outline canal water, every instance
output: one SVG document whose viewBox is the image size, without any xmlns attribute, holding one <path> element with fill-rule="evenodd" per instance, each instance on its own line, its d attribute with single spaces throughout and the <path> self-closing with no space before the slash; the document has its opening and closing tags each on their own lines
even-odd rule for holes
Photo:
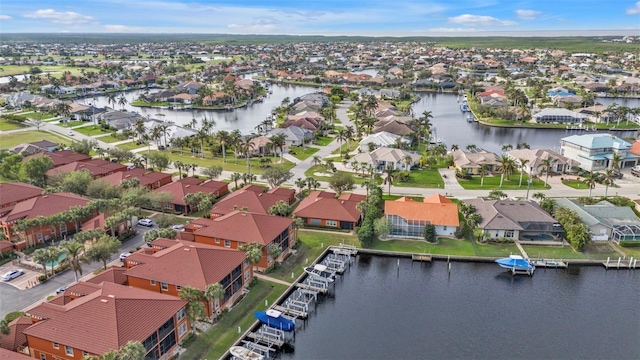
<svg viewBox="0 0 640 360">
<path fill-rule="evenodd" d="M 429 265 L 402 259 L 397 267 L 397 258 L 359 255 L 351 267 L 337 283 L 331 295 L 318 304 L 304 325 L 300 322 L 292 345 L 293 352 L 278 355 L 285 359 L 570 359 L 640 359 L 640 274 L 636 271 L 606 271 L 601 267 L 576 267 L 565 270 L 537 269 L 534 276 L 512 276 L 494 264 L 461 263 L 454 262 L 449 276 L 446 262 L 435 262 Z"/>
<path fill-rule="evenodd" d="M 503 128 L 492 127 L 466 122 L 465 114 L 460 111 L 457 95 L 445 93 L 418 93 L 420 98 L 413 106 L 414 116 L 418 117 L 426 110 L 431 111 L 433 116 L 432 123 L 437 137 L 442 139 L 449 147 L 455 143 L 463 150 L 469 143 L 499 154 L 503 144 L 511 144 L 515 147 L 519 142 L 526 142 L 533 148 L 550 148 L 559 151 L 561 137 L 585 133 L 584 131 L 559 129 Z M 284 98 L 292 99 L 320 90 L 314 87 L 283 84 L 274 84 L 270 87 L 272 92 L 263 102 L 231 111 L 192 110 L 184 111 L 137 107 L 130 105 L 143 93 L 142 89 L 125 93 L 125 97 L 129 103 L 124 107 L 128 111 L 136 111 L 142 115 L 183 125 L 187 124 L 194 118 L 200 120 L 206 117 L 215 121 L 214 131 L 239 129 L 243 134 L 250 134 L 270 113 L 273 108 L 279 106 Z M 100 107 L 110 106 L 105 95 L 94 98 L 81 99 L 77 101 L 84 104 L 94 103 Z M 636 137 L 636 132 L 632 131 L 615 132 L 618 137 Z M 640 106 L 640 99 L 629 99 L 624 101 L 626 106 Z M 616 99 L 601 99 L 603 103 Z M 120 104 L 114 107 L 120 109 Z M 619 99 L 620 105 L 623 99 Z"/>
</svg>

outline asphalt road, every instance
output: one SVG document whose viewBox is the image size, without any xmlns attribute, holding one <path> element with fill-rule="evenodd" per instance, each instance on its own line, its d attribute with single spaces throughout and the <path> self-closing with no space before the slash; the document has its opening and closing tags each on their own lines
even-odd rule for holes
<svg viewBox="0 0 640 360">
<path fill-rule="evenodd" d="M 54 294 L 57 288 L 74 283 L 75 279 L 73 271 L 66 271 L 32 288 L 24 290 L 20 290 L 6 283 L 0 282 L 0 316 L 3 317 L 9 312 L 22 310 L 38 302 L 45 300 L 47 296 Z M 135 249 L 140 246 L 144 245 L 143 236 L 150 228 L 142 226 L 135 226 L 139 233 L 122 244 L 118 253 L 112 256 L 112 261 L 117 261 L 120 253 Z M 83 265 L 83 276 L 84 276 L 103 266 L 101 262 L 95 262 Z"/>
</svg>

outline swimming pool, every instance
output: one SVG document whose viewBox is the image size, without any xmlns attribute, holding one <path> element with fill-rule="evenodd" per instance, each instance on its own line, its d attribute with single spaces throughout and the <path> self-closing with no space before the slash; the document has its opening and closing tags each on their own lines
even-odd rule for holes
<svg viewBox="0 0 640 360">
<path fill-rule="evenodd" d="M 537 234 L 535 235 L 522 235 L 523 238 L 527 240 L 538 241 L 551 241 L 556 240 L 551 235 L 545 234 Z"/>
<path fill-rule="evenodd" d="M 45 265 L 48 267 L 54 266 L 54 267 L 56 266 L 65 259 L 66 259 L 67 255 L 66 253 L 61 253 L 55 261 L 53 261 L 53 265 L 51 262 L 47 262 Z"/>
</svg>

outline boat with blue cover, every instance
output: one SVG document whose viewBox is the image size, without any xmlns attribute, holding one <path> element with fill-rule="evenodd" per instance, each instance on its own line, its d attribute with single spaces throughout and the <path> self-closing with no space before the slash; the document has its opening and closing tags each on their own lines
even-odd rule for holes
<svg viewBox="0 0 640 360">
<path fill-rule="evenodd" d="M 265 311 L 260 311 L 254 312 L 254 315 L 261 323 L 273 328 L 281 330 L 287 332 L 293 331 L 295 327 L 295 323 L 291 320 L 283 316 L 282 312 L 272 309 Z"/>
<path fill-rule="evenodd" d="M 507 258 L 503 258 L 495 260 L 496 263 L 503 268 L 511 270 L 513 274 L 519 273 L 534 274 L 535 266 L 526 259 L 519 255 L 511 255 Z"/>
</svg>

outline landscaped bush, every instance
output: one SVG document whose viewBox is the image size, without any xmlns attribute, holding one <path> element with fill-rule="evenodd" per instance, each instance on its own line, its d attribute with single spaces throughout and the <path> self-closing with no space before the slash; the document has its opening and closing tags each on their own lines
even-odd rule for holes
<svg viewBox="0 0 640 360">
<path fill-rule="evenodd" d="M 619 244 L 623 247 L 631 248 L 636 247 L 640 247 L 640 241 L 636 240 L 624 240 L 619 242 Z"/>
<path fill-rule="evenodd" d="M 38 277 L 38 281 L 41 283 L 43 283 L 47 281 L 48 279 L 46 275 L 41 275 Z"/>
<path fill-rule="evenodd" d="M 409 180 L 409 172 L 407 171 L 400 171 L 397 173 L 397 177 L 398 181 L 403 182 L 405 182 Z"/>
<path fill-rule="evenodd" d="M 15 312 L 11 312 L 6 315 L 5 314 L 4 320 L 8 323 L 12 321 L 21 316 L 24 316 L 25 314 L 24 312 L 20 311 L 13 311 Z"/>
<path fill-rule="evenodd" d="M 515 239 L 511 238 L 495 238 L 493 239 L 489 239 L 488 242 L 490 243 L 499 244 L 514 243 L 515 241 Z"/>
</svg>

